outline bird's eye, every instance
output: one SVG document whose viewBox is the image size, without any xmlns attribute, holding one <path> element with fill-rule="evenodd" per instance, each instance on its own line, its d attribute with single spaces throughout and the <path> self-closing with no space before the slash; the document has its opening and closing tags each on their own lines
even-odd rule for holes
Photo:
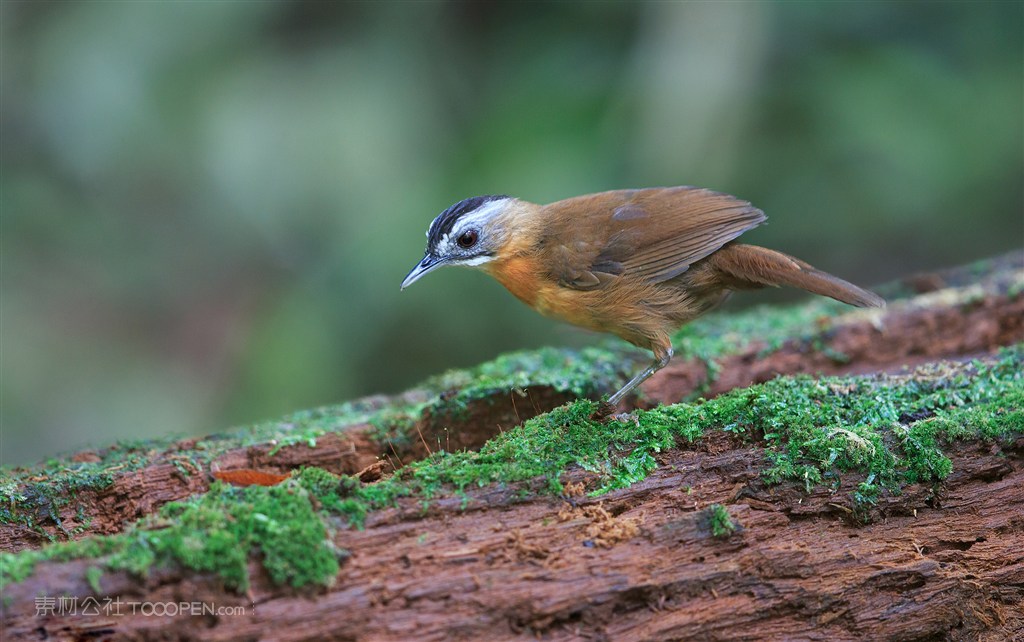
<svg viewBox="0 0 1024 642">
<path fill-rule="evenodd" d="M 475 245 L 478 239 L 478 233 L 474 230 L 467 230 L 460 235 L 457 239 L 457 244 L 464 249 L 468 249 Z"/>
</svg>

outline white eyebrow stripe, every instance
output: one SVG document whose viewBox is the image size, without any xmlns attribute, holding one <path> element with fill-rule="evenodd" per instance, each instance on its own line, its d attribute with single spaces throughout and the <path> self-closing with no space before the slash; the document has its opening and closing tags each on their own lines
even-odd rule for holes
<svg viewBox="0 0 1024 642">
<path fill-rule="evenodd" d="M 499 199 L 490 201 L 483 206 L 459 219 L 452 228 L 451 235 L 457 238 L 462 231 L 469 227 L 477 227 L 502 209 L 510 199 Z"/>
<path fill-rule="evenodd" d="M 476 266 L 492 261 L 495 257 L 488 255 L 481 255 L 469 259 L 453 261 L 453 265 Z"/>
</svg>

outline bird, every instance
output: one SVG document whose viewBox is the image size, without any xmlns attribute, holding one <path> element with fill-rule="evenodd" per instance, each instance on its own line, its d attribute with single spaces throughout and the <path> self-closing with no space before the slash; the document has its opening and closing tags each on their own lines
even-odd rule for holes
<svg viewBox="0 0 1024 642">
<path fill-rule="evenodd" d="M 401 282 L 402 290 L 439 267 L 451 265 L 481 268 L 525 304 L 541 314 L 598 332 L 613 334 L 653 354 L 654 361 L 605 401 L 613 407 L 673 358 L 671 333 L 719 305 L 734 291 L 786 285 L 860 307 L 883 307 L 883 298 L 782 252 L 737 242 L 738 237 L 766 221 L 765 214 L 750 203 L 725 193 L 689 186 L 604 191 L 540 205 L 505 195 L 486 195 L 464 199 L 443 210 L 429 225 L 424 257 Z"/>
</svg>

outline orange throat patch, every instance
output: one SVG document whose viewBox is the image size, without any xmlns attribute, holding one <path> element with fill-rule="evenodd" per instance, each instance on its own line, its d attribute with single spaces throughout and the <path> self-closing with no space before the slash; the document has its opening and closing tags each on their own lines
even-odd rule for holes
<svg viewBox="0 0 1024 642">
<path fill-rule="evenodd" d="M 537 298 L 542 284 L 537 269 L 536 262 L 528 257 L 518 256 L 508 259 L 498 259 L 485 264 L 485 270 L 511 293 L 524 303 L 532 308 L 536 308 Z"/>
</svg>

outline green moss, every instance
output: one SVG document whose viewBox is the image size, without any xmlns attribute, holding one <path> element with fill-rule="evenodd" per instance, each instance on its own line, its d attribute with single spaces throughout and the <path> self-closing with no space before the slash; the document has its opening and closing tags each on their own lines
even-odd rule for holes
<svg viewBox="0 0 1024 642">
<path fill-rule="evenodd" d="M 408 406 L 391 409 L 382 412 L 371 418 L 370 422 L 374 429 L 370 436 L 380 445 L 390 444 L 385 448 L 404 453 L 411 446 L 414 425 L 426 404 L 421 403 L 413 406 Z"/>
<path fill-rule="evenodd" d="M 768 456 L 772 465 L 763 473 L 768 481 L 800 480 L 810 487 L 823 482 L 835 483 L 835 471 L 860 470 L 868 475 L 868 486 L 877 484 L 894 491 L 904 484 L 942 480 L 951 472 L 951 463 L 941 450 L 942 441 L 979 438 L 989 440 L 1024 430 L 1019 409 L 1024 387 L 1020 376 L 1021 347 L 1004 350 L 996 363 L 911 378 L 828 378 L 816 382 L 807 378 L 781 379 L 729 395 L 739 403 L 735 415 L 762 433 L 773 450 Z M 857 489 L 860 498 L 871 498 L 871 487 Z"/>
<path fill-rule="evenodd" d="M 305 467 L 294 473 L 292 479 L 306 489 L 311 495 L 315 497 L 322 508 L 330 512 L 338 514 L 345 514 L 349 512 L 349 497 L 361 484 L 358 479 L 352 476 L 339 476 L 317 467 Z"/>
<path fill-rule="evenodd" d="M 102 592 L 101 581 L 103 573 L 102 569 L 96 566 L 91 566 L 85 570 L 85 578 L 90 587 L 95 594 L 99 594 Z"/>
<path fill-rule="evenodd" d="M 408 447 L 414 437 L 411 430 L 424 414 L 450 421 L 464 419 L 471 403 L 505 396 L 511 391 L 544 386 L 579 397 L 596 396 L 618 387 L 627 379 L 636 363 L 648 357 L 640 353 L 623 353 L 621 343 L 614 348 L 599 347 L 576 350 L 548 348 L 510 353 L 471 369 L 450 371 L 427 380 L 415 388 L 419 395 L 388 400 L 370 399 L 294 413 L 280 421 L 262 424 L 203 442 L 205 447 L 223 450 L 223 440 L 246 445 L 273 442 L 272 454 L 289 445 L 302 444 L 315 447 L 317 439 L 327 433 L 340 431 L 354 424 L 368 423 L 374 426 L 373 436 L 378 443 L 389 444 L 400 452 Z"/>
<path fill-rule="evenodd" d="M 0 584 L 20 581 L 29 575 L 36 564 L 44 560 L 59 561 L 84 558 L 100 558 L 104 568 L 146 575 L 154 565 L 176 563 L 193 570 L 217 574 L 229 589 L 244 590 L 249 584 L 248 564 L 251 554 L 259 555 L 273 582 L 295 586 L 331 584 L 338 571 L 338 552 L 334 549 L 325 525 L 311 504 L 309 492 L 300 484 L 287 482 L 277 486 L 237 488 L 216 482 L 207 494 L 185 501 L 166 504 L 155 517 L 140 522 L 124 534 L 53 545 L 42 550 L 0 555 Z"/>
<path fill-rule="evenodd" d="M 1009 297 L 1013 299 L 1021 297 L 1024 293 L 1024 273 L 1018 273 L 1017 277 L 1009 286 L 1007 293 Z"/>
<path fill-rule="evenodd" d="M 438 396 L 423 406 L 432 415 L 454 419 L 464 416 L 469 403 L 498 396 L 505 397 L 510 391 L 523 390 L 533 387 L 547 387 L 579 397 L 596 396 L 615 389 L 624 383 L 638 359 L 647 359 L 644 355 L 623 355 L 621 343 L 617 349 L 595 347 L 578 350 L 548 348 L 509 353 L 469 370 L 453 371 L 427 381 L 423 387 L 437 391 Z"/>
<path fill-rule="evenodd" d="M 262 423 L 198 441 L 185 459 L 173 446 L 173 440 L 125 441 L 96 452 L 97 462 L 75 463 L 54 459 L 32 467 L 3 467 L 0 471 L 0 523 L 20 524 L 53 542 L 60 538 L 70 538 L 87 527 L 89 517 L 82 512 L 78 496 L 85 491 L 101 491 L 109 487 L 117 476 L 162 461 L 170 462 L 182 477 L 189 476 L 229 450 L 258 444 L 275 443 L 272 453 L 291 444 L 302 443 L 315 447 L 317 439 L 328 432 L 343 430 L 352 425 L 369 421 L 380 415 L 399 413 L 379 398 L 297 412 L 279 421 Z M 80 505 L 75 528 L 65 526 L 61 513 L 74 503 Z M 406 404 L 404 408 L 413 408 L 416 404 Z"/>
<path fill-rule="evenodd" d="M 713 536 L 717 538 L 724 538 L 728 537 L 737 530 L 737 526 L 733 521 L 727 509 L 719 504 L 713 504 L 703 511 L 704 517 Z"/>
<path fill-rule="evenodd" d="M 15 474 L 0 486 L 0 522 L 19 524 L 54 542 L 55 536 L 47 527 L 54 527 L 65 536 L 69 538 L 86 527 L 88 520 L 82 513 L 79 506 L 78 526 L 69 530 L 62 521 L 61 510 L 75 502 L 80 493 L 90 490 L 99 491 L 113 484 L 113 474 L 93 464 L 79 464 L 58 468 L 56 464 L 47 472 L 31 477 L 25 474 Z"/>
<path fill-rule="evenodd" d="M 561 493 L 560 475 L 573 464 L 595 472 L 601 481 L 596 493 L 627 486 L 645 477 L 656 465 L 653 454 L 674 445 L 677 438 L 696 439 L 700 430 L 685 428 L 687 417 L 695 411 L 685 406 L 658 409 L 643 414 L 639 422 L 595 421 L 592 416 L 597 407 L 596 402 L 580 400 L 536 418 L 491 440 L 477 452 L 436 452 L 426 459 L 407 466 L 396 475 L 370 485 L 362 485 L 352 478 L 335 476 L 316 468 L 303 469 L 293 478 L 317 497 L 324 509 L 344 517 L 352 525 L 361 526 L 368 511 L 394 504 L 400 497 L 419 497 L 426 502 L 445 492 L 464 493 L 467 488 L 540 479 L 541 488 Z"/>
<path fill-rule="evenodd" d="M 27 550 L 16 553 L 0 553 L 0 590 L 9 583 L 19 582 L 30 576 L 36 564 L 43 561 L 51 561 L 60 562 L 86 558 L 98 558 L 120 549 L 122 536 L 104 536 L 87 538 L 79 541 L 55 543 L 38 550 Z"/>
<path fill-rule="evenodd" d="M 248 559 L 252 550 L 263 556 L 264 565 L 275 583 L 301 586 L 312 583 L 325 584 L 332 581 L 338 570 L 337 560 L 324 525 L 311 505 L 308 492 L 300 485 L 288 482 L 272 487 L 253 486 L 239 489 L 216 482 L 207 494 L 189 501 L 169 503 L 160 510 L 160 517 L 174 525 L 170 531 L 145 531 L 138 545 L 151 549 L 156 559 L 172 559 L 189 568 L 217 573 L 229 588 L 244 589 L 248 584 Z"/>
<path fill-rule="evenodd" d="M 16 554 L 8 553 L 0 553 L 0 591 L 9 583 L 19 582 L 30 576 L 37 563 L 47 558 L 42 551 L 32 550 L 27 550 Z"/>
<path fill-rule="evenodd" d="M 856 503 L 870 503 L 883 488 L 896 492 L 905 484 L 943 480 L 951 471 L 950 459 L 940 450 L 943 443 L 958 439 L 996 439 L 1024 431 L 1024 386 L 1020 368 L 1024 347 L 1003 350 L 998 361 L 903 377 L 782 378 L 705 400 L 636 412 L 629 421 L 595 421 L 591 417 L 596 405 L 584 400 L 568 404 L 495 437 L 477 452 L 439 453 L 405 468 L 397 475 L 366 487 L 351 484 L 343 505 L 332 501 L 331 509 L 358 526 L 369 511 L 394 503 L 400 496 L 428 500 L 444 492 L 462 492 L 469 487 L 541 479 L 539 488 L 560 491 L 560 474 L 574 465 L 596 474 L 595 495 L 643 480 L 656 466 L 655 455 L 680 440 L 693 441 L 709 430 L 723 430 L 764 442 L 768 450 L 764 478 L 773 484 L 795 479 L 809 490 L 823 482 L 839 489 L 839 473 L 853 470 L 865 476 L 849 493 Z"/>
<path fill-rule="evenodd" d="M 85 493 L 100 493 L 111 486 L 117 476 L 143 468 L 152 461 L 156 453 L 162 453 L 172 447 L 173 439 L 123 440 L 109 447 L 92 452 L 96 461 L 76 462 L 53 458 L 32 467 L 0 467 L 0 523 L 18 524 L 53 542 L 61 537 L 69 538 L 88 528 L 90 517 L 85 513 L 80 496 Z M 76 506 L 75 526 L 71 529 L 63 522 L 62 513 L 70 506 Z M 172 459 L 176 465 L 181 462 L 182 456 L 176 452 Z"/>
</svg>

